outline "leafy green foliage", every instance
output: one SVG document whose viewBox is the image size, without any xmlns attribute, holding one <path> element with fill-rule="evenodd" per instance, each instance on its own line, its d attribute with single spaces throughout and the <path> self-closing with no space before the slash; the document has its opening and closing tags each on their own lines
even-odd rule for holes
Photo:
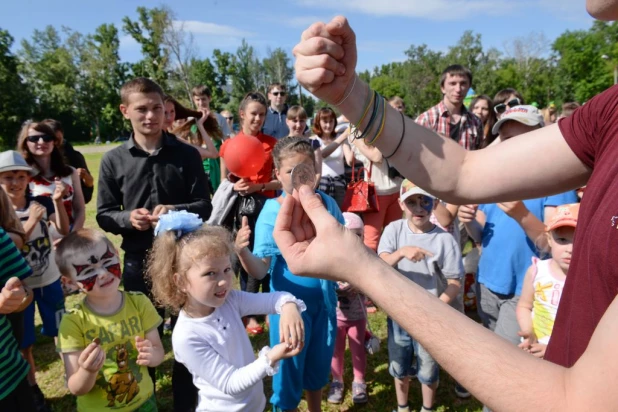
<svg viewBox="0 0 618 412">
<path fill-rule="evenodd" d="M 301 91 L 294 79 L 291 56 L 282 48 L 267 49 L 263 56 L 245 39 L 233 54 L 216 49 L 210 57 L 199 57 L 190 32 L 184 31 L 184 24 L 175 20 L 173 11 L 165 6 L 153 8 L 138 7 L 135 18 L 125 17 L 121 29 L 141 46 L 142 60 L 131 64 L 121 61 L 119 55 L 119 31 L 113 24 L 102 24 L 90 34 L 81 34 L 68 28 L 48 26 L 41 30 L 35 30 L 30 38 L 22 41 L 16 53 L 12 53 L 13 39 L 7 31 L 0 29 L 0 88 L 3 98 L 0 102 L 0 145 L 6 148 L 14 145 L 16 133 L 25 119 L 55 118 L 63 122 L 66 136 L 73 141 L 90 141 L 99 135 L 104 142 L 127 132 L 127 125 L 118 110 L 120 86 L 128 79 L 139 76 L 149 77 L 160 83 L 166 91 L 189 107 L 193 106 L 190 89 L 200 83 L 209 87 L 212 93 L 211 107 L 217 111 L 227 109 L 236 113 L 240 101 L 247 92 L 256 90 L 265 93 L 269 84 L 276 82 L 286 85 L 289 93 L 288 105 L 302 104 L 311 117 L 315 108 L 325 106 Z M 416 116 L 442 99 L 439 74 L 450 64 L 461 64 L 471 69 L 474 76 L 473 87 L 476 93 L 492 96 L 501 89 L 511 87 L 520 91 L 527 102 L 536 102 L 543 108 L 553 101 L 556 105 L 575 100 L 582 103 L 612 85 L 614 71 L 618 74 L 618 25 L 597 20 L 589 30 L 566 31 L 551 44 L 541 34 L 533 33 L 505 44 L 504 51 L 484 47 L 480 34 L 468 30 L 446 51 L 431 50 L 427 45 L 412 45 L 405 51 L 406 61 L 387 63 L 358 75 L 386 98 L 397 95 L 405 100 L 408 115 Z"/>
</svg>

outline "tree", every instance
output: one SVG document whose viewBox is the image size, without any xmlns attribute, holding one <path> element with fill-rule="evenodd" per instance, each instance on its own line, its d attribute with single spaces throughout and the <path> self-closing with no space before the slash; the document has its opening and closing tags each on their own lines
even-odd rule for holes
<svg viewBox="0 0 618 412">
<path fill-rule="evenodd" d="M 0 29 L 0 93 L 2 97 L 0 100 L 0 147 L 4 150 L 15 147 L 15 138 L 22 122 L 29 117 L 32 103 L 32 96 L 20 77 L 18 69 L 18 59 L 10 51 L 14 41 L 13 37 L 7 31 Z"/>
<path fill-rule="evenodd" d="M 35 30 L 31 42 L 24 39 L 22 43 L 22 48 L 19 53 L 21 64 L 20 70 L 25 81 L 30 86 L 39 105 L 35 109 L 34 114 L 46 113 L 57 116 L 62 113 L 71 111 L 75 108 L 76 98 L 76 90 L 78 71 L 70 51 L 66 46 L 57 30 L 51 26 L 47 26 L 43 31 Z"/>
<path fill-rule="evenodd" d="M 255 72 L 259 70 L 259 60 L 256 58 L 254 48 L 247 43 L 244 38 L 235 55 L 232 66 L 232 99 L 239 103 L 247 92 L 257 90 L 260 79 L 258 74 Z"/>
<path fill-rule="evenodd" d="M 294 73 L 290 63 L 290 59 L 286 52 L 281 48 L 276 48 L 275 50 L 267 49 L 267 57 L 263 59 L 262 64 L 263 68 L 266 73 L 266 85 L 274 83 L 280 83 L 287 87 L 292 81 Z"/>
<path fill-rule="evenodd" d="M 615 23 L 610 23 L 595 21 L 592 28 L 588 31 L 567 31 L 556 39 L 552 47 L 557 60 L 558 86 L 557 91 L 563 100 L 573 100 L 584 102 L 613 84 L 612 73 L 613 69 L 618 63 L 618 55 L 616 51 L 618 40 L 617 32 L 618 28 Z M 602 56 L 609 56 L 609 61 L 605 61 Z"/>
<path fill-rule="evenodd" d="M 185 23 L 175 19 L 175 15 L 171 9 L 164 7 L 167 18 L 167 22 L 163 36 L 163 44 L 175 61 L 174 68 L 170 73 L 171 80 L 181 84 L 185 96 L 193 105 L 191 93 L 190 70 L 190 64 L 191 60 L 196 58 L 197 54 L 197 49 L 194 42 L 193 34 L 185 31 L 184 27 Z M 172 84 L 172 90 L 179 89 Z"/>
<path fill-rule="evenodd" d="M 96 136 L 113 136 L 119 133 L 124 129 L 125 123 L 118 109 L 119 100 L 119 90 L 127 78 L 128 65 L 120 63 L 118 31 L 114 25 L 103 24 L 96 29 L 94 35 L 88 36 L 80 46 L 80 61 L 79 90 L 78 99 L 81 107 L 94 126 Z"/>
<path fill-rule="evenodd" d="M 405 53 L 409 58 L 401 64 L 394 64 L 383 66 L 383 74 L 394 76 L 401 79 L 404 92 L 404 100 L 406 104 L 407 111 L 412 114 L 416 115 L 421 113 L 441 100 L 442 94 L 440 90 L 439 77 L 441 72 L 446 66 L 444 57 L 441 52 L 436 52 L 429 49 L 426 45 L 416 46 L 412 45 Z"/>
<path fill-rule="evenodd" d="M 165 33 L 170 21 L 167 9 L 159 8 L 148 9 L 144 7 L 138 7 L 137 10 L 139 17 L 139 21 L 133 21 L 128 17 L 123 17 L 123 30 L 141 45 L 141 50 L 144 58 L 139 65 L 134 66 L 138 75 L 148 77 L 154 80 L 166 91 L 167 87 L 169 58 L 169 53 L 168 49 L 164 47 L 164 39 Z"/>
</svg>

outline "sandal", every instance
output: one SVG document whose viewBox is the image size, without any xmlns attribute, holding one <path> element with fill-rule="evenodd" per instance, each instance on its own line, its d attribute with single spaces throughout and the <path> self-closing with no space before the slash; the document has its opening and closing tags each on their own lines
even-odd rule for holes
<svg viewBox="0 0 618 412">
<path fill-rule="evenodd" d="M 264 334 L 264 329 L 259 325 L 258 325 L 254 327 L 248 327 L 247 325 L 246 329 L 247 333 L 248 333 L 253 336 L 262 334 L 263 332 Z"/>
</svg>

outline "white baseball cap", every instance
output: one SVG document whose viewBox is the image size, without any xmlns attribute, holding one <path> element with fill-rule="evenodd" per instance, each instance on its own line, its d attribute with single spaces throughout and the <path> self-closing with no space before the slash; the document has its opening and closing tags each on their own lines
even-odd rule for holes
<svg viewBox="0 0 618 412">
<path fill-rule="evenodd" d="M 407 179 L 403 179 L 400 189 L 400 199 L 402 202 L 409 197 L 416 194 L 420 194 L 434 199 L 437 198 Z"/>
<path fill-rule="evenodd" d="M 496 135 L 498 134 L 501 126 L 507 121 L 512 120 L 530 126 L 535 126 L 539 125 L 543 127 L 544 123 L 543 117 L 538 108 L 530 105 L 518 105 L 506 110 L 498 122 L 493 126 L 492 133 Z"/>
<path fill-rule="evenodd" d="M 10 171 L 21 170 L 29 172 L 31 175 L 34 173 L 32 167 L 29 166 L 21 154 L 17 151 L 9 150 L 0 153 L 0 173 Z"/>
</svg>

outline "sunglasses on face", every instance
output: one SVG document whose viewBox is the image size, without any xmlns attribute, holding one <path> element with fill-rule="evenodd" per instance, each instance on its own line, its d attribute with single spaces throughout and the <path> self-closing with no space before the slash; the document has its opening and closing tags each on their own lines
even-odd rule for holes
<svg viewBox="0 0 618 412">
<path fill-rule="evenodd" d="M 285 96 L 286 94 L 286 92 L 284 91 L 281 91 L 277 92 L 272 92 L 272 95 L 277 96 Z"/>
<path fill-rule="evenodd" d="M 225 117 L 226 120 L 233 120 L 233 116 L 229 116 L 231 117 Z"/>
<path fill-rule="evenodd" d="M 516 98 L 505 103 L 501 103 L 494 106 L 494 110 L 497 114 L 501 114 L 505 112 L 507 108 L 511 108 L 517 106 L 521 104 L 520 99 Z"/>
<path fill-rule="evenodd" d="M 48 143 L 54 141 L 55 137 L 50 135 L 36 135 L 34 136 L 29 136 L 28 135 L 27 140 L 32 143 L 37 143 L 41 139 L 44 141 L 42 142 Z"/>
</svg>

